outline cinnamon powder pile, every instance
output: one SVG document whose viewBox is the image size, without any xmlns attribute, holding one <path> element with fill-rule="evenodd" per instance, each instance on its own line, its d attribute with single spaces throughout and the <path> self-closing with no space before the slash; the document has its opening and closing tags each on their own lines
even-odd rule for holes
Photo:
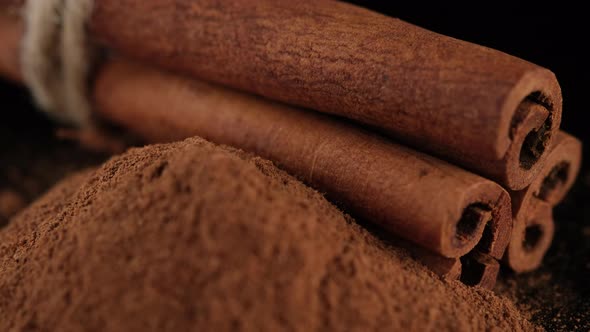
<svg viewBox="0 0 590 332">
<path fill-rule="evenodd" d="M 485 290 L 466 287 L 458 282 L 445 282 L 411 259 L 403 249 L 386 245 L 351 220 L 318 194 L 266 161 L 198 139 L 190 139 L 183 142 L 135 149 L 112 159 L 97 170 L 77 174 L 64 181 L 17 216 L 0 234 L 0 330 L 113 331 L 214 330 L 450 330 L 459 331 L 482 330 L 536 330 L 509 302 Z"/>
</svg>

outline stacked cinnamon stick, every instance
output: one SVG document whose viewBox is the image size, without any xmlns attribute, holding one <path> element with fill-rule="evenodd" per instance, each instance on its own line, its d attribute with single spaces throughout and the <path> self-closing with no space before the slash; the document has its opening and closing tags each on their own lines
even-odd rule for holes
<svg viewBox="0 0 590 332">
<path fill-rule="evenodd" d="M 249 1 L 177 0 L 97 0 L 89 24 L 89 33 L 98 45 L 114 54 L 101 64 L 89 88 L 96 116 L 119 125 L 150 142 L 167 142 L 197 135 L 218 143 L 238 147 L 272 160 L 358 218 L 366 219 L 407 240 L 410 253 L 442 277 L 493 288 L 501 260 L 518 273 L 538 267 L 553 237 L 552 207 L 559 203 L 575 179 L 581 160 L 581 143 L 559 130 L 562 100 L 558 82 L 550 71 L 506 54 L 424 30 L 402 21 L 341 2 L 309 0 L 293 2 L 268 0 Z M 20 82 L 19 43 L 23 37 L 22 20 L 5 14 L 0 20 L 0 74 Z"/>
</svg>

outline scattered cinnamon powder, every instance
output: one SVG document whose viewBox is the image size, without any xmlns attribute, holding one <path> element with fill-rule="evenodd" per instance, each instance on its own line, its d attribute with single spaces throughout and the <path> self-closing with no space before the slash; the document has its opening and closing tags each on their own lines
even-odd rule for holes
<svg viewBox="0 0 590 332">
<path fill-rule="evenodd" d="M 457 282 L 443 282 L 409 257 L 404 250 L 386 245 L 351 220 L 317 193 L 276 168 L 269 162 L 195 138 L 183 142 L 136 149 L 112 159 L 96 171 L 79 174 L 69 178 L 18 215 L 0 234 L 0 330 L 55 331 L 130 331 L 245 330 L 356 330 L 363 331 L 380 330 L 526 331 L 537 329 L 522 317 L 512 304 L 488 291 L 467 287 Z"/>
</svg>

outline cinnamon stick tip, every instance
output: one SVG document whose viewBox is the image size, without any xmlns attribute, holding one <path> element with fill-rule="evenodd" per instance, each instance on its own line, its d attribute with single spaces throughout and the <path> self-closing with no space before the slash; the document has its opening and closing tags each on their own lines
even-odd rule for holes
<svg viewBox="0 0 590 332">
<path fill-rule="evenodd" d="M 510 196 L 504 189 L 492 181 L 483 179 L 466 190 L 463 204 L 464 208 L 448 230 L 448 248 L 443 248 L 442 253 L 448 257 L 458 257 L 465 255 L 477 246 L 482 251 L 496 258 L 501 258 L 508 244 L 512 229 L 512 214 Z M 448 253 L 457 255 L 452 256 Z"/>
<path fill-rule="evenodd" d="M 541 201 L 534 207 L 535 211 L 531 216 L 521 216 L 527 220 L 520 220 L 520 226 L 515 231 L 513 235 L 508 249 L 504 258 L 512 270 L 518 273 L 522 273 L 534 270 L 541 265 L 542 260 L 550 246 L 554 233 L 554 225 L 551 206 Z"/>
<path fill-rule="evenodd" d="M 502 109 L 502 124 L 506 129 L 506 136 L 500 135 L 496 146 L 502 149 L 498 156 L 504 161 L 503 169 L 496 174 L 488 174 L 500 180 L 509 190 L 521 190 L 532 182 L 542 166 L 549 149 L 561 123 L 562 101 L 561 89 L 554 74 L 549 70 L 535 66 L 535 69 L 525 72 L 521 79 L 510 92 L 504 101 Z"/>
</svg>

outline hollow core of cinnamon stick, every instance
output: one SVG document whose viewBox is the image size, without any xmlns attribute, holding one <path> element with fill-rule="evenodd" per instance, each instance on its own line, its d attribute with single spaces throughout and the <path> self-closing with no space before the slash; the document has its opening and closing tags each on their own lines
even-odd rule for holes
<svg viewBox="0 0 590 332">
<path fill-rule="evenodd" d="M 557 205 L 565 196 L 573 184 L 580 170 L 582 155 L 582 144 L 578 139 L 560 130 L 556 136 L 555 140 L 547 153 L 547 159 L 539 175 L 531 185 L 524 190 L 512 193 L 513 214 L 526 209 L 526 205 L 535 199 L 541 200 L 552 206 Z"/>
<path fill-rule="evenodd" d="M 554 232 L 554 224 L 551 206 L 544 202 L 538 202 L 534 210 L 514 223 L 515 224 L 512 237 L 504 259 L 513 271 L 519 273 L 531 271 L 539 267 L 545 254 L 549 248 L 553 238 Z"/>
<path fill-rule="evenodd" d="M 521 191 L 511 192 L 514 219 L 512 239 L 507 250 L 505 259 L 510 267 L 516 272 L 523 272 L 530 271 L 539 266 L 544 255 L 548 249 L 553 237 L 554 228 L 551 208 L 558 204 L 564 197 L 572 186 L 579 171 L 581 163 L 582 146 L 580 141 L 567 133 L 559 131 L 555 140 L 547 153 L 547 159 L 537 179 L 527 188 Z"/>
<path fill-rule="evenodd" d="M 562 97 L 556 78 L 550 71 L 504 53 L 425 30 L 405 22 L 342 2 L 309 0 L 293 2 L 269 0 L 249 1 L 178 0 L 140 1 L 136 0 L 105 0 L 97 2 L 90 24 L 90 31 L 100 44 L 133 57 L 186 74 L 291 104 L 346 117 L 373 126 L 409 144 L 445 158 L 495 180 L 512 190 L 520 190 L 529 185 L 543 163 L 545 152 L 560 124 Z"/>
</svg>

